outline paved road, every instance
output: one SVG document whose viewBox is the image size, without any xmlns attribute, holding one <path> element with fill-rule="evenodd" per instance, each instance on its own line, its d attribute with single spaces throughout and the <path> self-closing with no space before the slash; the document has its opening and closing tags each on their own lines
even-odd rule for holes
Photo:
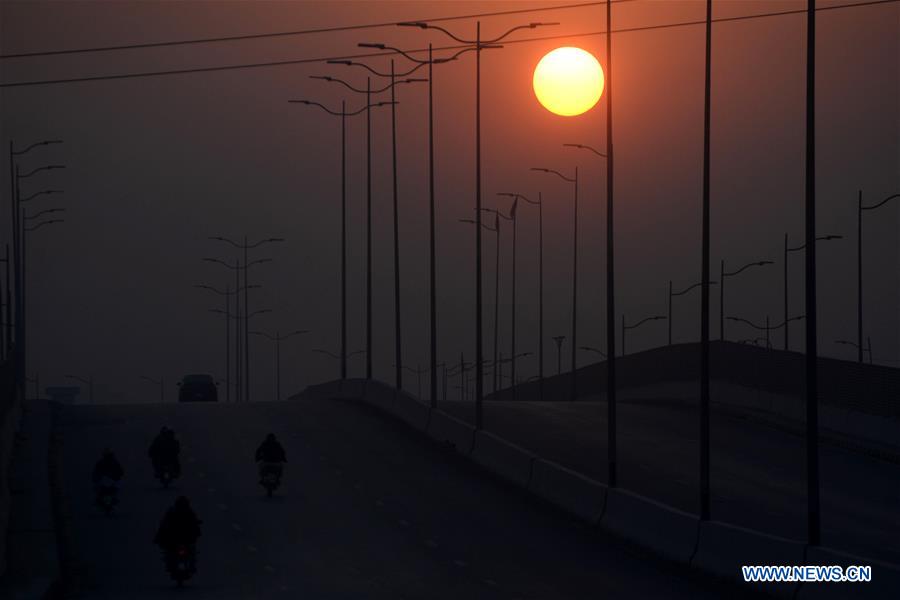
<svg viewBox="0 0 900 600">
<path fill-rule="evenodd" d="M 711 412 L 711 511 L 714 518 L 802 541 L 806 534 L 805 439 L 797 433 L 738 416 L 734 410 L 714 405 Z M 900 464 L 822 443 L 820 447 L 822 533 L 823 544 L 868 557 L 900 563 Z M 618 443 L 619 485 L 688 512 L 697 513 L 699 453 L 696 403 L 661 398 L 620 401 Z M 607 481 L 606 402 L 485 402 L 485 428 L 564 465 L 587 474 L 602 482 Z M 473 403 L 445 402 L 440 407 L 465 419 L 472 420 Z"/>
<path fill-rule="evenodd" d="M 178 494 L 188 494 L 205 525 L 199 545 L 199 573 L 189 585 L 190 598 L 356 598 L 541 599 L 645 597 L 690 598 L 742 597 L 745 592 L 703 580 L 693 572 L 643 556 L 557 512 L 369 408 L 348 401 L 314 400 L 289 403 L 67 407 L 61 414 L 66 492 L 70 509 L 78 575 L 83 598 L 166 598 L 175 593 L 151 540 L 160 516 Z M 122 458 L 126 472 L 119 512 L 103 518 L 94 507 L 89 475 L 93 461 L 107 444 Z M 146 450 L 151 437 L 164 423 L 176 429 L 183 444 L 184 477 L 174 490 L 162 490 L 153 479 Z M 284 485 L 275 498 L 268 500 L 256 482 L 252 457 L 256 444 L 271 430 L 285 442 L 289 461 Z"/>
</svg>

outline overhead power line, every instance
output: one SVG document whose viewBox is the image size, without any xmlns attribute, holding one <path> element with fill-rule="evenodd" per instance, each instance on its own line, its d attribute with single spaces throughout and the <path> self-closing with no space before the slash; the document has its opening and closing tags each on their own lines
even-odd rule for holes
<svg viewBox="0 0 900 600">
<path fill-rule="evenodd" d="M 395 27 L 397 21 L 316 28 L 302 30 L 204 38 L 130 44 L 85 48 L 27 52 L 0 54 L 0 60 L 8 59 L 116 51 L 214 43 L 218 43 L 329 33 L 389 27 Z M 523 14 L 597 6 L 607 4 L 605 0 L 583 3 L 479 13 L 423 19 L 409 19 L 413 21 L 433 23 L 460 20 L 466 20 L 518 14 Z M 638 0 L 610 0 L 613 5 Z"/>
<path fill-rule="evenodd" d="M 399 53 L 390 51 L 378 53 L 370 53 L 325 57 L 320 57 L 230 65 L 225 65 L 156 71 L 31 81 L 0 83 L 0 88 L 24 87 L 128 79 L 216 72 L 223 71 L 277 67 L 326 62 L 330 60 L 348 60 L 391 56 Z M 615 29 L 613 33 L 628 33 L 704 25 L 706 20 L 694 20 L 654 25 Z M 717 23 L 744 21 L 806 13 L 806 9 L 787 10 L 713 19 Z M 606 35 L 605 31 L 591 32 L 535 37 L 504 41 L 504 45 Z M 862 2 L 829 6 L 817 8 L 818 12 L 890 4 L 896 4 L 899 0 L 869 0 Z M 455 50 L 467 46 L 461 45 L 452 45 L 434 48 L 433 51 Z M 405 51 L 409 54 L 427 52 L 426 48 Z"/>
</svg>

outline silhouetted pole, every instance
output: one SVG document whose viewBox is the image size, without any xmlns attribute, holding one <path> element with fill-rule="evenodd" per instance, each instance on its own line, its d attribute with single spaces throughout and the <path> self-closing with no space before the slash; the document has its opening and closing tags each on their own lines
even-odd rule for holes
<svg viewBox="0 0 900 600">
<path fill-rule="evenodd" d="M 653 316 L 645 318 L 633 325 L 626 325 L 626 318 L 623 313 L 621 320 L 621 337 L 622 351 L 621 355 L 624 357 L 626 354 L 626 331 L 629 330 L 638 328 L 646 322 L 658 320 L 664 320 L 668 317 L 662 316 Z"/>
<path fill-rule="evenodd" d="M 612 47 L 611 2 L 607 2 L 606 8 L 607 24 L 606 46 L 607 64 L 606 84 L 607 100 L 607 260 L 607 313 L 606 317 L 607 341 L 607 359 L 608 449 L 608 483 L 610 487 L 617 487 L 617 479 L 616 365 L 615 354 L 615 291 L 614 230 L 614 181 L 612 95 Z"/>
<path fill-rule="evenodd" d="M 474 41 L 476 57 L 476 88 L 475 92 L 476 114 L 476 146 L 475 150 L 476 166 L 476 261 L 476 355 L 475 359 L 476 379 L 476 429 L 482 429 L 483 421 L 483 334 L 482 297 L 482 266 L 481 262 L 482 246 L 481 215 L 482 211 L 481 184 L 481 76 L 480 59 L 482 50 L 488 45 L 497 43 L 515 31 L 526 28 L 533 29 L 547 23 L 531 23 L 527 25 L 513 27 L 502 35 L 489 41 L 482 42 L 480 31 L 480 20 L 476 24 L 476 37 Z M 399 23 L 400 26 L 414 26 L 423 29 L 436 29 L 458 42 L 465 44 L 473 44 L 472 40 L 461 39 L 442 27 L 422 22 Z"/>
<path fill-rule="evenodd" d="M 430 403 L 432 408 L 436 408 L 437 402 L 436 372 L 437 368 L 437 338 L 436 315 L 436 263 L 435 240 L 434 148 L 433 109 L 433 67 L 432 44 L 429 43 L 428 63 L 429 67 L 428 106 L 429 121 L 428 125 L 429 137 L 429 261 L 430 268 L 429 279 L 429 311 L 430 343 Z M 444 399 L 446 402 L 446 366 L 444 372 Z"/>
<path fill-rule="evenodd" d="M 5 278 L 6 282 L 5 293 L 5 315 L 6 325 L 4 334 L 5 336 L 5 351 L 7 357 L 11 349 L 12 341 L 12 305 L 11 301 L 10 254 L 8 242 L 5 246 Z"/>
<path fill-rule="evenodd" d="M 578 264 L 578 168 L 576 167 L 574 173 L 574 177 L 570 178 L 555 170 L 543 168 L 533 168 L 531 170 L 554 174 L 565 181 L 574 184 L 573 236 L 573 257 L 572 302 L 572 359 L 570 400 L 574 401 L 577 397 L 577 328 Z"/>
<path fill-rule="evenodd" d="M 815 0 L 808 0 L 807 21 L 806 138 L 806 176 L 805 195 L 806 273 L 805 298 L 807 323 L 806 328 L 806 387 L 807 425 L 806 432 L 808 503 L 808 544 L 820 545 L 820 511 L 819 488 L 817 363 L 816 245 L 815 149 Z"/>
<path fill-rule="evenodd" d="M 772 261 L 758 261 L 750 263 L 733 272 L 725 272 L 725 260 L 722 258 L 720 265 L 720 340 L 724 341 L 725 337 L 724 332 L 724 305 L 725 297 L 724 293 L 725 283 L 725 278 L 735 276 L 749 268 L 756 266 L 762 266 L 774 264 Z"/>
<path fill-rule="evenodd" d="M 347 316 L 346 287 L 346 172 L 346 101 L 342 100 L 341 107 L 341 226 L 341 334 L 340 357 L 340 376 L 341 380 L 347 379 L 347 334 L 346 330 Z"/>
<path fill-rule="evenodd" d="M 710 134 L 711 72 L 712 4 L 712 0 L 707 0 L 706 13 L 705 80 L 704 103 L 704 150 L 703 163 L 702 234 L 701 279 L 702 285 L 701 306 L 700 425 L 700 519 L 705 521 L 710 519 L 710 478 L 709 435 L 709 310 L 710 296 L 709 291 L 710 227 Z"/>
<path fill-rule="evenodd" d="M 366 212 L 367 218 L 366 241 L 366 380 L 372 380 L 372 255 L 372 197 L 371 174 L 372 170 L 371 151 L 371 111 L 366 111 L 366 129 L 367 133 L 366 144 L 367 150 L 366 159 L 367 163 L 366 178 Z M 371 106 L 371 78 L 367 77 L 366 100 L 366 105 Z"/>
<path fill-rule="evenodd" d="M 402 390 L 402 352 L 401 348 L 402 340 L 401 332 L 400 285 L 399 240 L 398 207 L 397 162 L 396 125 L 396 93 L 394 60 L 391 60 L 391 97 L 392 143 L 392 175 L 393 197 L 393 229 L 394 263 L 395 353 L 395 386 L 398 390 Z"/>
<path fill-rule="evenodd" d="M 788 272 L 788 253 L 802 250 L 806 247 L 805 243 L 793 248 L 788 246 L 788 234 L 785 232 L 784 243 L 783 263 L 784 267 L 783 278 L 784 293 L 783 304 L 783 317 L 786 323 L 789 323 L 788 315 L 789 303 L 789 298 L 788 287 L 789 283 Z M 815 241 L 825 241 L 839 239 L 843 239 L 843 236 L 837 235 L 818 236 Z M 789 351 L 789 326 L 785 324 L 784 335 L 784 350 Z"/>
<path fill-rule="evenodd" d="M 558 368 L 557 375 L 561 375 L 561 349 L 562 343 L 565 339 L 565 336 L 556 336 L 551 339 L 556 343 L 558 355 Z"/>
<path fill-rule="evenodd" d="M 275 343 L 275 401 L 281 400 L 280 371 L 281 371 L 280 350 L 280 342 L 296 335 L 308 333 L 308 330 L 297 330 L 282 336 L 277 330 L 274 335 L 259 331 L 252 331 L 251 334 L 258 335 L 267 338 Z"/>
<path fill-rule="evenodd" d="M 493 360 L 495 366 L 498 360 L 499 344 L 498 331 L 499 333 L 499 291 L 500 269 L 500 239 L 501 235 L 499 214 L 495 212 L 496 247 L 495 250 L 495 274 L 494 317 L 494 324 L 493 343 L 494 353 Z M 493 372 L 493 392 L 495 395 L 498 391 L 498 387 L 502 385 L 502 381 L 498 383 L 498 370 L 495 368 Z"/>
<path fill-rule="evenodd" d="M 240 292 L 240 261 L 236 259 L 234 268 L 235 274 L 235 351 L 235 362 L 234 366 L 235 380 L 235 402 L 240 403 L 243 397 L 243 392 L 241 370 L 242 338 L 241 325 Z"/>
<path fill-rule="evenodd" d="M 510 211 L 513 227 L 513 232 L 512 273 L 512 291 L 511 324 L 511 352 L 510 356 L 511 364 L 511 384 L 513 400 L 516 399 L 516 309 L 516 259 L 517 237 L 517 221 L 516 217 L 517 199 L 514 201 Z"/>
</svg>

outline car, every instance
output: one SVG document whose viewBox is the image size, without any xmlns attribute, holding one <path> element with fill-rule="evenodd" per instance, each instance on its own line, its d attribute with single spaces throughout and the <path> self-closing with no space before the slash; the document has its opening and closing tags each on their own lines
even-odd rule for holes
<svg viewBox="0 0 900 600">
<path fill-rule="evenodd" d="M 218 394 L 216 384 L 212 376 L 204 374 L 193 374 L 185 376 L 178 384 L 179 388 L 179 402 L 214 402 L 218 400 Z"/>
</svg>

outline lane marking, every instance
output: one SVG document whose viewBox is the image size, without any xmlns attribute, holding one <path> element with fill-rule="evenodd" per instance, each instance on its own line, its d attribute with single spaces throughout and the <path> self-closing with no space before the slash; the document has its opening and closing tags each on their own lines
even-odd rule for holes
<svg viewBox="0 0 900 600">
<path fill-rule="evenodd" d="M 264 568 L 267 572 L 274 573 L 275 571 L 275 569 L 270 565 L 265 565 Z"/>
<path fill-rule="evenodd" d="M 425 542 L 427 547 L 434 549 L 438 547 L 438 543 L 433 540 L 430 539 Z"/>
<path fill-rule="evenodd" d="M 490 586 L 496 587 L 498 585 L 497 582 L 491 579 L 488 579 L 484 580 L 484 583 Z"/>
<path fill-rule="evenodd" d="M 248 547 L 247 545 L 247 550 L 252 553 L 256 553 L 258 551 L 257 547 L 253 546 L 254 545 L 249 545 Z"/>
<path fill-rule="evenodd" d="M 408 527 L 410 524 L 409 522 L 403 519 L 401 519 L 398 521 L 400 525 L 404 527 Z"/>
<path fill-rule="evenodd" d="M 232 523 L 232 527 L 234 530 L 239 532 L 243 530 L 242 529 L 240 525 L 236 523 Z"/>
<path fill-rule="evenodd" d="M 384 502 L 380 500 L 376 500 L 375 504 L 379 507 L 383 507 L 384 506 Z"/>
<path fill-rule="evenodd" d="M 453 561 L 455 565 L 461 568 L 463 568 L 467 566 L 467 563 L 464 561 L 458 559 Z"/>
<path fill-rule="evenodd" d="M 221 503 L 217 505 L 219 509 L 223 510 L 227 510 L 227 505 L 222 503 Z"/>
<path fill-rule="evenodd" d="M 216 489 L 212 487 L 210 487 L 209 489 L 208 487 L 208 492 L 211 493 L 215 493 Z"/>
</svg>

